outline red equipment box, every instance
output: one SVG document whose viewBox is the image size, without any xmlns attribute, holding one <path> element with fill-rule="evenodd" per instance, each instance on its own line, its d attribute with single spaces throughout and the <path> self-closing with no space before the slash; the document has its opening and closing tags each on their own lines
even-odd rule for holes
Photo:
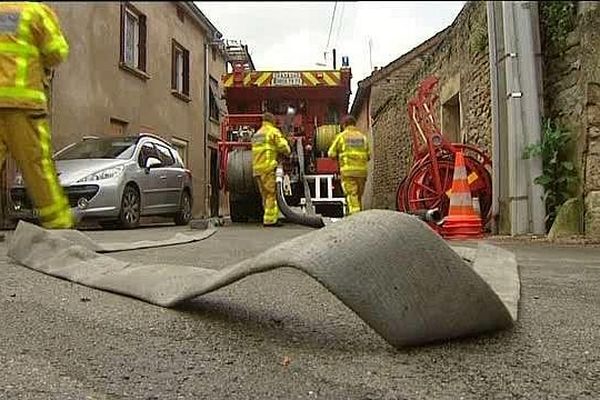
<svg viewBox="0 0 600 400">
<path fill-rule="evenodd" d="M 316 158 L 315 167 L 316 165 L 316 170 L 318 174 L 334 174 L 338 172 L 338 166 L 337 161 L 334 160 L 329 158 Z"/>
</svg>

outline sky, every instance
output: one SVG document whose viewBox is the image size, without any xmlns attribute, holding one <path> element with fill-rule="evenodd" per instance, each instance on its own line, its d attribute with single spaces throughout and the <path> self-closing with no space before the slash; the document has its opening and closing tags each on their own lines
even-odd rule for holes
<svg viewBox="0 0 600 400">
<path fill-rule="evenodd" d="M 247 45 L 257 70 L 305 70 L 332 69 L 331 49 L 335 48 L 337 53 L 337 68 L 341 66 L 341 56 L 348 56 L 352 74 L 352 100 L 356 92 L 357 83 L 371 74 L 372 68 L 385 66 L 451 24 L 464 5 L 465 1 L 339 2 L 307 2 L 198 2 L 194 2 L 223 35 L 225 39 L 240 40 Z M 318 66 L 317 63 L 326 63 L 328 67 Z"/>
</svg>

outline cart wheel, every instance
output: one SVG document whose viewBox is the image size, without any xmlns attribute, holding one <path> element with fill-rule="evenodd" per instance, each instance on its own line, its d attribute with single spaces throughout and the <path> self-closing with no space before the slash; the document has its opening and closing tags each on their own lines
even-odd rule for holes
<svg viewBox="0 0 600 400">
<path fill-rule="evenodd" d="M 407 177 L 405 176 L 398 187 L 396 195 L 396 210 L 401 212 L 405 212 L 408 211 L 408 198 L 406 189 Z"/>
<path fill-rule="evenodd" d="M 431 161 L 420 164 L 410 172 L 405 181 L 398 190 L 398 202 L 409 211 L 439 208 L 443 216 L 448 215 L 449 205 L 449 198 L 447 194 L 452 186 L 454 171 L 454 162 L 447 160 L 438 160 L 438 165 L 442 190 L 441 194 L 437 192 L 432 171 L 433 167 Z M 479 198 L 481 214 L 485 224 L 490 219 L 492 198 L 491 183 L 491 176 L 487 168 L 469 156 L 465 157 L 467 176 L 475 173 L 476 178 L 470 185 L 472 197 Z"/>
</svg>

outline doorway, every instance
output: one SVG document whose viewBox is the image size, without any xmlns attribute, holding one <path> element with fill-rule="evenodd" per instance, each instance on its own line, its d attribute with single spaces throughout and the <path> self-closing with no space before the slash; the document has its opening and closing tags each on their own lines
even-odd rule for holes
<svg viewBox="0 0 600 400">
<path fill-rule="evenodd" d="M 451 142 L 456 143 L 462 143 L 461 130 L 460 100 L 459 93 L 457 93 L 453 96 L 442 105 L 442 130 L 444 137 Z"/>
</svg>

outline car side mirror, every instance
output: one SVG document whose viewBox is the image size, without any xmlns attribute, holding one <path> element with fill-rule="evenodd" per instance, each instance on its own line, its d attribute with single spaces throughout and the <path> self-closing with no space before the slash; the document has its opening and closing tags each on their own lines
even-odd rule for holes
<svg viewBox="0 0 600 400">
<path fill-rule="evenodd" d="M 160 160 L 154 157 L 150 157 L 146 160 L 146 164 L 145 166 L 146 170 L 149 170 L 153 168 L 159 167 L 162 163 Z"/>
</svg>

